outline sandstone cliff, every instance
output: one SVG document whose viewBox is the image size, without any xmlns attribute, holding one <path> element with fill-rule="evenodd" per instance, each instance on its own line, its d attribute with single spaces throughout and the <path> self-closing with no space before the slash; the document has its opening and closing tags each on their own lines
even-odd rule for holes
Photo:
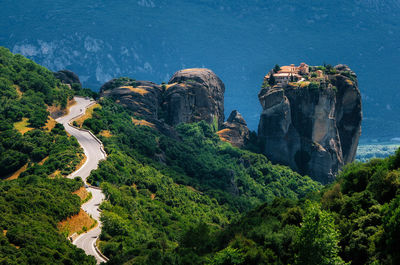
<svg viewBox="0 0 400 265">
<path fill-rule="evenodd" d="M 116 79 L 113 79 L 105 83 L 100 90 L 102 96 L 113 98 L 116 102 L 133 110 L 136 116 L 146 119 L 154 120 L 158 118 L 162 97 L 162 90 L 160 85 L 147 81 L 138 81 L 128 78 L 120 78 Z"/>
<path fill-rule="evenodd" d="M 196 68 L 182 70 L 175 73 L 170 80 L 168 84 L 158 85 L 148 81 L 138 81 L 128 78 L 123 78 L 113 79 L 104 84 L 100 90 L 102 97 L 108 97 L 113 98 L 116 102 L 129 108 L 134 111 L 136 118 L 144 119 L 158 128 L 178 125 L 180 123 L 197 122 L 203 120 L 217 127 L 222 126 L 224 119 L 224 97 L 225 87 L 222 81 L 210 69 L 204 69 Z"/>
<path fill-rule="evenodd" d="M 260 141 L 265 155 L 274 162 L 287 165 L 302 174 L 306 174 L 324 183 L 331 182 L 343 165 L 353 161 L 361 132 L 361 97 L 356 76 L 347 66 L 339 65 L 334 68 L 319 70 L 317 78 L 313 73 L 318 69 L 310 66 L 310 74 L 306 73 L 300 81 L 270 86 L 265 83 L 259 94 L 259 99 L 263 109 L 260 119 L 258 131 Z"/>
<path fill-rule="evenodd" d="M 247 126 L 246 122 L 240 113 L 236 110 L 231 112 L 231 113 L 226 122 L 224 122 L 220 129 L 217 133 L 221 140 L 228 142 L 237 147 L 243 147 L 249 139 L 250 132 Z"/>
<path fill-rule="evenodd" d="M 200 68 L 196 68 L 192 69 L 187 69 L 176 72 L 169 81 L 168 86 L 164 94 L 164 100 L 163 107 L 167 114 L 167 123 L 171 125 L 176 125 L 180 123 L 195 122 L 202 120 L 204 120 L 210 124 L 216 123 L 216 125 L 221 126 L 224 121 L 224 97 L 225 87 L 222 81 L 217 77 L 215 73 L 208 69 Z"/>
</svg>

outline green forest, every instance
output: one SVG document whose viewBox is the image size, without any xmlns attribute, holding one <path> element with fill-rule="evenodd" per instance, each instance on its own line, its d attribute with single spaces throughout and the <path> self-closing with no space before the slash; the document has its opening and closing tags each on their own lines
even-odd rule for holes
<svg viewBox="0 0 400 265">
<path fill-rule="evenodd" d="M 55 78 L 50 71 L 19 55 L 14 55 L 5 48 L 0 47 L 0 179 L 0 246 L 0 264 L 95 264 L 94 258 L 85 255 L 84 251 L 73 246 L 66 237 L 57 230 L 57 223 L 79 212 L 81 202 L 78 196 L 71 193 L 84 185 L 80 179 L 73 180 L 62 178 L 48 178 L 56 171 L 60 172 L 59 176 L 65 176 L 72 172 L 81 160 L 83 152 L 76 139 L 68 136 L 61 124 L 56 124 L 50 131 L 43 127 L 49 119 L 48 106 L 57 106 L 61 108 L 65 108 L 69 99 L 73 98 L 74 92 Z M 31 129 L 23 134 L 15 128 L 15 124 L 25 118 L 29 119 L 27 126 Z M 4 180 L 11 174 L 25 165 L 26 169 L 15 180 Z"/>
<path fill-rule="evenodd" d="M 325 186 L 284 166 L 272 164 L 264 155 L 234 147 L 220 140 L 212 126 L 203 122 L 175 126 L 176 136 L 168 136 L 150 127 L 134 125 L 131 118 L 140 119 L 133 112 L 107 98 L 98 99 L 101 108 L 95 108 L 91 118 L 84 120 L 83 127 L 94 132 L 103 143 L 108 156 L 88 178 L 90 184 L 101 187 L 107 198 L 101 205 L 102 230 L 99 247 L 109 259 L 109 264 L 349 264 L 400 264 L 400 151 L 388 158 L 356 162 L 346 166 L 334 182 Z M 14 55 L 5 48 L 0 49 L 0 264 L 95 264 L 95 259 L 74 246 L 57 227 L 57 223 L 79 212 L 81 201 L 77 195 L 71 193 L 84 185 L 80 177 L 72 180 L 64 177 L 73 172 L 83 157 L 83 151 L 75 138 L 67 135 L 62 125 L 57 124 L 50 129 L 45 126 L 50 118 L 50 106 L 64 111 L 74 95 L 88 95 L 98 98 L 97 94 L 81 89 L 75 90 L 57 80 L 50 71 L 19 55 Z M 9 176 L 24 167 L 17 179 L 9 180 Z M 17 125 L 22 123 L 30 130 L 22 131 Z"/>
<path fill-rule="evenodd" d="M 131 118 L 133 113 L 107 99 L 100 100 L 102 108 L 94 109 L 93 117 L 84 121 L 84 126 L 97 134 L 102 130 L 109 130 L 113 136 L 108 138 L 98 135 L 104 144 L 108 156 L 107 160 L 101 162 L 98 169 L 93 171 L 88 181 L 95 185 L 100 185 L 107 197 L 107 201 L 101 205 L 103 226 L 100 245 L 103 252 L 110 260 L 110 264 L 120 264 L 128 260 L 140 264 L 157 264 L 155 259 L 162 263 L 191 263 L 198 259 L 192 255 L 182 257 L 174 252 L 181 243 L 182 238 L 190 231 L 200 225 L 205 225 L 212 231 L 216 232 L 222 229 L 243 213 L 264 202 L 271 202 L 276 197 L 286 197 L 295 200 L 322 188 L 321 185 L 307 177 L 303 177 L 284 166 L 272 165 L 264 156 L 235 148 L 229 144 L 221 141 L 209 125 L 204 122 L 179 125 L 176 129 L 179 135 L 179 139 L 170 138 L 148 127 L 133 125 Z M 198 263 L 204 259 L 199 257 Z"/>
<path fill-rule="evenodd" d="M 384 159 L 375 159 L 367 163 L 358 162 L 347 166 L 334 183 L 325 187 L 322 191 L 299 200 L 292 200 L 284 198 L 277 198 L 272 202 L 259 206 L 225 228 L 211 235 L 207 242 L 211 242 L 209 246 L 201 252 L 194 246 L 190 246 L 190 250 L 199 255 L 206 258 L 210 264 L 345 264 L 399 264 L 400 260 L 399 240 L 400 236 L 399 210 L 400 202 L 399 190 L 400 184 L 400 150 L 394 156 Z M 189 238 L 193 239 L 197 235 L 198 231 L 193 231 Z M 198 246 L 204 246 L 200 242 Z"/>
<path fill-rule="evenodd" d="M 79 212 L 81 202 L 78 196 L 71 193 L 83 185 L 81 179 L 72 180 L 63 178 L 51 180 L 34 175 L 30 175 L 16 180 L 0 182 L 0 229 L 2 230 L 0 234 L 0 264 L 36 264 L 40 265 L 45 264 L 95 264 L 95 258 L 85 255 L 84 251 L 71 244 L 67 238 L 57 230 L 57 223 L 66 218 Z"/>
<path fill-rule="evenodd" d="M 49 118 L 48 106 L 56 106 L 62 109 L 66 108 L 68 100 L 72 99 L 74 92 L 55 78 L 49 70 L 20 55 L 14 55 L 5 48 L 0 47 L 0 174 L 0 178 L 4 178 L 28 163 L 28 168 L 23 174 L 31 174 L 43 176 L 47 176 L 58 170 L 65 176 L 73 171 L 82 158 L 83 152 L 75 138 L 68 137 L 61 124 L 57 124 L 50 131 L 44 128 Z M 23 134 L 17 130 L 15 125 L 23 120 L 27 119 L 27 126 L 30 130 Z M 47 157 L 42 166 L 38 163 Z"/>
<path fill-rule="evenodd" d="M 120 264 L 127 261 L 137 264 L 361 264 L 398 264 L 400 258 L 396 243 L 400 237 L 397 218 L 400 196 L 396 197 L 400 183 L 400 151 L 388 159 L 376 159 L 366 163 L 356 162 L 347 166 L 334 183 L 323 187 L 307 177 L 302 177 L 283 166 L 273 165 L 262 155 L 235 148 L 219 140 L 207 123 L 182 124 L 176 127 L 180 140 L 173 139 L 160 134 L 148 127 L 133 126 L 127 109 L 103 99 L 101 109 L 95 109 L 93 118 L 85 121 L 84 126 L 98 133 L 101 129 L 110 130 L 113 136 L 109 138 L 100 136 L 110 157 L 89 177 L 92 183 L 103 187 L 108 199 L 102 206 L 104 226 L 101 237 L 101 248 L 110 258 L 110 264 Z"/>
</svg>

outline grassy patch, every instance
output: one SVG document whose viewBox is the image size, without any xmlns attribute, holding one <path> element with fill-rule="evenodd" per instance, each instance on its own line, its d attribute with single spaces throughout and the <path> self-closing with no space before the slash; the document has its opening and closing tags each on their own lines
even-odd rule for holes
<svg viewBox="0 0 400 265">
<path fill-rule="evenodd" d="M 58 225 L 59 230 L 63 233 L 69 236 L 73 234 L 73 233 L 77 233 L 79 234 L 87 231 L 95 226 L 97 222 L 89 216 L 86 212 L 81 209 L 80 208 L 80 212 L 77 214 L 67 218 L 66 220 L 61 221 Z"/>
<path fill-rule="evenodd" d="M 17 179 L 21 173 L 25 171 L 27 169 L 28 163 L 26 164 L 19 169 L 8 177 L 7 176 L 6 180 L 10 180 Z"/>
<path fill-rule="evenodd" d="M 59 170 L 54 171 L 51 175 L 50 173 L 49 178 L 53 179 L 59 177 L 63 176 L 61 175 L 61 171 Z"/>
<path fill-rule="evenodd" d="M 154 124 L 149 122 L 145 120 L 138 120 L 132 117 L 132 121 L 135 125 L 142 126 L 147 126 L 153 128 L 155 128 L 155 125 Z"/>
<path fill-rule="evenodd" d="M 49 117 L 44 127 L 42 128 L 47 130 L 50 131 L 55 127 L 55 126 L 57 122 L 50 116 Z"/>
<path fill-rule="evenodd" d="M 81 161 L 80 162 L 75 168 L 75 170 L 77 170 L 82 167 L 85 162 L 86 162 L 87 158 L 85 154 L 83 152 L 82 154 L 78 154 L 77 153 L 78 157 L 82 157 Z"/>
<path fill-rule="evenodd" d="M 82 127 L 83 124 L 86 119 L 92 118 L 93 112 L 95 108 L 100 108 L 102 107 L 98 104 L 94 104 L 88 108 L 87 109 L 84 115 L 75 120 L 74 121 L 79 125 L 77 126 Z"/>
<path fill-rule="evenodd" d="M 229 142 L 227 138 L 226 138 L 228 133 L 232 130 L 227 128 L 225 129 L 223 129 L 217 132 L 218 137 L 219 135 L 220 140 L 225 142 Z"/>
<path fill-rule="evenodd" d="M 107 138 L 111 137 L 112 135 L 110 131 L 108 130 L 103 130 L 99 133 L 102 137 L 103 136 Z"/>
<path fill-rule="evenodd" d="M 39 162 L 38 161 L 38 165 L 43 165 L 45 161 L 50 157 L 48 156 L 47 156 L 44 158 Z"/>
<path fill-rule="evenodd" d="M 133 92 L 139 94 L 143 96 L 148 93 L 150 93 L 147 90 L 139 87 L 128 86 L 124 86 L 120 88 L 127 88 Z"/>
<path fill-rule="evenodd" d="M 14 128 L 17 130 L 22 134 L 23 134 L 29 131 L 35 129 L 30 127 L 29 126 L 28 118 L 22 118 L 22 121 L 16 122 L 14 124 Z"/>
<path fill-rule="evenodd" d="M 86 199 L 88 197 L 89 193 L 86 189 L 85 187 L 80 187 L 79 189 L 73 192 L 73 194 L 76 194 L 81 200 L 82 201 Z"/>
<path fill-rule="evenodd" d="M 22 97 L 23 93 L 20 89 L 21 88 L 17 85 L 14 85 L 14 86 L 16 89 L 16 91 L 20 99 Z"/>
</svg>

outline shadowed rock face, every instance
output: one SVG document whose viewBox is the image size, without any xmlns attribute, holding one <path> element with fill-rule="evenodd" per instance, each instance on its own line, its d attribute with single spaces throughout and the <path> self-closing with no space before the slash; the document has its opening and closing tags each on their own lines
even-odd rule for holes
<svg viewBox="0 0 400 265">
<path fill-rule="evenodd" d="M 231 143 L 233 146 L 240 147 L 244 146 L 244 145 L 249 138 L 249 130 L 247 126 L 246 122 L 240 113 L 236 110 L 231 112 L 231 113 L 226 122 L 223 123 L 221 130 L 217 132 L 221 140 Z"/>
<path fill-rule="evenodd" d="M 179 71 L 173 75 L 168 85 L 160 85 L 147 81 L 138 81 L 128 78 L 123 78 L 113 79 L 105 83 L 100 90 L 102 97 L 109 97 L 114 99 L 118 103 L 131 109 L 134 113 L 136 117 L 148 121 L 148 123 L 142 122 L 142 124 L 149 124 L 161 131 L 167 132 L 170 135 L 175 133 L 171 127 L 183 123 L 197 122 L 203 120 L 211 124 L 221 127 L 224 120 L 224 95 L 225 87 L 221 80 L 209 69 L 187 69 Z"/>
<path fill-rule="evenodd" d="M 133 110 L 136 116 L 146 119 L 157 119 L 159 113 L 162 96 L 162 90 L 160 86 L 154 83 L 147 81 L 138 81 L 127 78 L 123 79 L 112 79 L 103 85 L 100 90 L 102 96 L 113 98 L 116 102 Z"/>
<path fill-rule="evenodd" d="M 323 183 L 332 181 L 342 166 L 353 161 L 361 132 L 361 97 L 355 74 L 346 66 L 336 65 L 337 74 L 328 75 L 330 85 L 325 88 L 313 89 L 306 87 L 288 86 L 284 88 L 276 87 L 262 89 L 259 94 L 259 99 L 263 108 L 258 129 L 259 138 L 266 156 L 274 162 L 287 165 L 302 174 L 306 174 Z"/>
<path fill-rule="evenodd" d="M 57 72 L 55 72 L 53 73 L 56 78 L 61 80 L 63 83 L 73 85 L 71 84 L 75 84 L 75 83 L 80 85 L 80 87 L 82 86 L 79 78 L 78 75 L 77 75 L 71 71 L 67 70 L 61 70 Z"/>
<path fill-rule="evenodd" d="M 196 122 L 203 120 L 210 124 L 217 123 L 218 127 L 222 126 L 224 119 L 224 97 L 225 87 L 222 81 L 211 70 L 203 68 L 195 68 L 193 69 L 187 69 L 176 72 L 169 81 L 168 86 L 164 94 L 164 99 L 163 108 L 166 113 L 166 119 L 167 123 L 174 126 L 180 123 Z"/>
</svg>

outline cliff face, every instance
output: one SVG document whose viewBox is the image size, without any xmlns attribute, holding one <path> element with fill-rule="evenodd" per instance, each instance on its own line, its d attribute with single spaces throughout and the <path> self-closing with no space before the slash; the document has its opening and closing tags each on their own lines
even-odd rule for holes
<svg viewBox="0 0 400 265">
<path fill-rule="evenodd" d="M 163 107 L 167 114 L 167 123 L 171 125 L 176 125 L 180 123 L 195 122 L 203 120 L 211 124 L 216 123 L 220 127 L 224 121 L 224 97 L 225 87 L 223 83 L 211 70 L 202 68 L 196 68 L 192 69 L 187 69 L 176 72 L 169 81 L 168 86 L 164 94 L 164 100 Z"/>
<path fill-rule="evenodd" d="M 67 70 L 61 70 L 57 72 L 55 72 L 53 73 L 56 78 L 61 80 L 63 83 L 71 85 L 76 84 L 78 84 L 81 88 L 82 86 L 82 85 L 78 76 L 74 72 Z"/>
<path fill-rule="evenodd" d="M 240 113 L 236 110 L 233 110 L 229 116 L 226 122 L 224 122 L 220 129 L 217 133 L 222 141 L 230 142 L 234 146 L 239 147 L 243 147 L 248 139 L 249 141 L 249 136 L 250 132 L 247 126 L 246 122 Z"/>
<path fill-rule="evenodd" d="M 294 82 L 286 85 L 266 86 L 259 92 L 259 99 L 263 109 L 261 116 L 258 131 L 265 155 L 274 162 L 284 164 L 301 173 L 309 175 L 315 179 L 324 183 L 331 181 L 336 175 L 341 167 L 345 164 L 353 161 L 361 132 L 361 98 L 355 74 L 346 66 L 340 65 L 319 77 L 320 83 L 314 82 Z"/>
<path fill-rule="evenodd" d="M 154 83 L 146 81 L 138 81 L 128 78 L 121 78 L 110 80 L 101 87 L 101 96 L 109 97 L 113 98 L 116 102 L 129 108 L 134 111 L 136 116 L 146 120 L 154 124 L 163 124 L 169 126 L 174 126 L 183 123 L 197 122 L 203 120 L 211 124 L 222 126 L 224 119 L 224 97 L 225 87 L 222 81 L 210 69 L 185 69 L 175 73 L 167 85 L 158 85 Z"/>
<path fill-rule="evenodd" d="M 152 120 L 157 119 L 160 107 L 162 96 L 162 90 L 160 86 L 154 83 L 147 81 L 138 81 L 127 78 L 120 78 L 118 79 L 113 79 L 105 83 L 100 90 L 102 96 L 113 98 L 116 102 L 133 110 L 136 116 Z"/>
</svg>

